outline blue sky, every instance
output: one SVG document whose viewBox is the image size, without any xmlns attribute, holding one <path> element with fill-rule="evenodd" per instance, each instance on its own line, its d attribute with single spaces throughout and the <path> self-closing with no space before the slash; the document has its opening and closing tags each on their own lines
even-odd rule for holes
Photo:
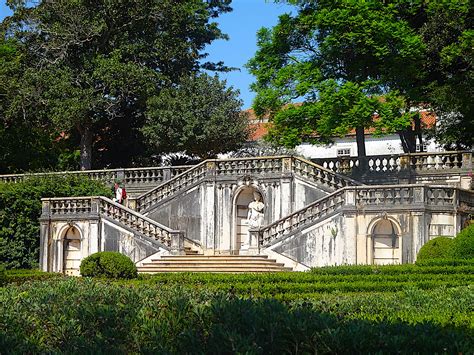
<svg viewBox="0 0 474 355">
<path fill-rule="evenodd" d="M 221 78 L 227 80 L 227 83 L 240 91 L 240 96 L 244 103 L 244 108 L 250 107 L 255 93 L 250 91 L 249 86 L 254 80 L 244 67 L 244 65 L 254 54 L 257 49 L 256 42 L 256 32 L 262 27 L 272 27 L 277 23 L 279 15 L 287 12 L 291 12 L 293 7 L 283 4 L 276 4 L 269 0 L 233 0 L 232 5 L 234 10 L 230 13 L 223 15 L 217 19 L 223 32 L 228 34 L 231 38 L 227 41 L 220 40 L 215 42 L 205 49 L 209 54 L 207 60 L 214 61 L 218 61 L 222 60 L 227 66 L 240 68 L 240 71 L 220 74 Z M 0 20 L 11 14 L 10 9 L 5 5 L 5 1 L 0 0 Z"/>
</svg>

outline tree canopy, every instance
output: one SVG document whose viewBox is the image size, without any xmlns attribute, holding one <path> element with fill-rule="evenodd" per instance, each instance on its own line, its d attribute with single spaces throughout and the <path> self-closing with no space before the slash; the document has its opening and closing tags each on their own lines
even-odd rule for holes
<svg viewBox="0 0 474 355">
<path fill-rule="evenodd" d="M 240 144 L 246 141 L 248 134 L 248 118 L 241 110 L 242 102 L 238 98 L 238 92 L 226 87 L 226 83 L 221 81 L 216 77 L 211 77 L 205 74 L 183 78 L 178 85 L 162 90 L 159 95 L 150 98 L 148 105 L 148 118 L 142 130 L 144 135 L 148 141 L 158 152 L 178 150 L 192 156 L 198 156 L 202 158 L 214 157 L 217 153 L 230 151 L 239 148 Z"/>
<path fill-rule="evenodd" d="M 455 91 L 443 88 L 450 83 L 472 80 L 472 62 L 468 62 L 469 14 L 472 10 L 467 1 L 459 0 L 448 3 L 441 1 L 423 1 L 407 2 L 402 0 L 361 2 L 354 0 L 335 1 L 324 0 L 318 1 L 286 1 L 297 6 L 296 15 L 287 14 L 280 16 L 278 24 L 271 29 L 262 28 L 258 33 L 258 50 L 247 66 L 257 80 L 251 87 L 257 94 L 253 106 L 258 116 L 268 115 L 273 118 L 273 125 L 268 138 L 275 142 L 293 147 L 302 141 L 327 142 L 332 137 L 345 134 L 356 129 L 359 155 L 365 156 L 364 129 L 372 127 L 376 133 L 399 132 L 406 152 L 415 149 L 415 133 L 420 134 L 420 116 L 411 109 L 428 103 L 433 108 L 439 108 L 441 102 L 449 101 L 447 113 L 455 112 L 464 121 L 472 121 L 472 115 L 459 109 L 455 102 L 467 104 L 468 98 L 472 98 L 472 89 L 466 87 L 465 94 L 457 95 Z M 449 20 L 449 27 L 455 27 L 448 38 L 428 29 L 436 24 L 435 18 L 441 16 L 457 16 Z M 436 63 L 448 60 L 451 51 L 458 60 L 463 59 L 464 66 L 453 68 L 451 73 Z M 443 100 L 440 91 L 455 96 Z M 458 19 L 461 24 L 453 26 Z M 296 106 L 291 102 L 302 102 Z M 463 78 L 455 78 L 454 73 Z"/>
<path fill-rule="evenodd" d="M 216 39 L 227 38 L 212 19 L 225 12 L 231 11 L 230 1 L 196 0 L 177 1 L 169 0 L 122 0 L 102 1 L 79 0 L 75 1 L 41 1 L 36 6 L 29 8 L 26 1 L 12 1 L 13 16 L 4 20 L 2 24 L 3 37 L 17 42 L 24 54 L 24 66 L 19 81 L 21 88 L 12 100 L 23 105 L 10 104 L 13 110 L 7 114 L 11 119 L 25 116 L 27 121 L 42 118 L 60 132 L 78 136 L 80 143 L 81 167 L 85 169 L 91 168 L 93 148 L 99 158 L 111 159 L 104 151 L 120 155 L 120 163 L 128 165 L 137 155 L 146 150 L 141 132 L 144 123 L 148 100 L 186 76 L 192 75 L 201 69 L 226 70 L 222 63 L 202 63 L 206 55 L 203 48 Z M 26 104 L 27 110 L 21 110 Z"/>
</svg>

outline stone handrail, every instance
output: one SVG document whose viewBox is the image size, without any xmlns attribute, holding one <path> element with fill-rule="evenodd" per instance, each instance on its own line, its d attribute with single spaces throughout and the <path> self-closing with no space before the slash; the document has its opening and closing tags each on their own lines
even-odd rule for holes
<svg viewBox="0 0 474 355">
<path fill-rule="evenodd" d="M 472 169 L 472 152 L 468 151 L 454 151 L 450 152 L 420 153 L 413 153 L 401 155 L 401 158 L 405 157 L 408 161 L 409 167 L 418 172 L 424 172 L 444 170 L 461 169 L 469 170 Z"/>
<path fill-rule="evenodd" d="M 64 176 L 70 175 L 77 176 L 86 176 L 93 180 L 100 180 L 107 184 L 111 184 L 115 181 L 120 180 L 125 186 L 147 184 L 159 184 L 183 172 L 192 167 L 193 166 L 170 166 L 166 167 L 153 167 L 137 168 L 115 169 L 94 170 L 74 171 L 51 172 L 37 173 L 14 174 L 0 175 L 0 181 L 5 182 L 17 182 L 29 177 Z"/>
<path fill-rule="evenodd" d="M 354 186 L 361 185 L 361 183 L 357 181 L 347 177 L 334 172 L 310 161 L 297 157 L 293 157 L 293 170 L 296 174 L 309 180 L 313 182 L 322 184 L 330 187 L 336 189 L 342 188 L 348 186 Z"/>
<path fill-rule="evenodd" d="M 123 225 L 137 232 L 161 243 L 165 249 L 173 251 L 183 249 L 184 237 L 183 231 L 173 230 L 124 206 L 104 197 L 99 196 L 97 197 L 48 198 L 42 199 L 43 209 L 43 213 L 42 218 L 65 218 L 69 219 L 101 217 L 110 219 Z"/>
<path fill-rule="evenodd" d="M 323 219 L 333 212 L 337 211 L 345 202 L 345 189 L 341 189 L 321 199 L 316 201 L 305 207 L 257 231 L 259 235 L 258 239 L 260 246 L 268 245 L 280 239 L 289 234 L 293 231 L 303 226 Z"/>
<path fill-rule="evenodd" d="M 156 203 L 168 197 L 172 196 L 176 192 L 185 188 L 201 180 L 206 176 L 208 169 L 208 161 L 204 161 L 167 181 L 153 189 L 139 196 L 135 200 L 135 208 L 139 211 L 144 211 L 148 209 Z"/>
<path fill-rule="evenodd" d="M 333 189 L 338 189 L 347 186 L 361 185 L 357 181 L 335 173 L 316 164 L 298 157 L 284 156 L 274 156 L 272 157 L 234 158 L 230 159 L 209 159 L 180 174 L 149 191 L 137 197 L 134 201 L 136 210 L 143 212 L 147 211 L 155 204 L 192 185 L 201 181 L 207 177 L 241 176 L 262 174 L 279 176 L 285 173 L 297 175 L 315 183 L 319 183 Z"/>
<path fill-rule="evenodd" d="M 268 246 L 288 236 L 294 231 L 323 220 L 337 211 L 341 211 L 343 206 L 347 209 L 364 209 L 371 208 L 375 210 L 390 209 L 391 205 L 410 210 L 417 207 L 446 208 L 451 210 L 462 209 L 470 211 L 474 209 L 474 192 L 453 187 L 444 186 L 418 185 L 381 185 L 379 186 L 355 186 L 345 187 L 267 226 L 251 231 L 251 240 L 258 241 L 259 246 Z"/>
</svg>

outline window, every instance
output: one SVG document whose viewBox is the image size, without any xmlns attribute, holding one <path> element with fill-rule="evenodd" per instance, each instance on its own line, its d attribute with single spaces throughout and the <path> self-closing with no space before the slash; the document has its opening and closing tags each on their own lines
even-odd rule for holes
<svg viewBox="0 0 474 355">
<path fill-rule="evenodd" d="M 350 156 L 351 151 L 350 148 L 339 148 L 341 149 L 337 149 L 337 154 L 338 158 L 340 156 Z"/>
<path fill-rule="evenodd" d="M 427 152 L 427 144 L 416 144 L 416 152 Z"/>
</svg>

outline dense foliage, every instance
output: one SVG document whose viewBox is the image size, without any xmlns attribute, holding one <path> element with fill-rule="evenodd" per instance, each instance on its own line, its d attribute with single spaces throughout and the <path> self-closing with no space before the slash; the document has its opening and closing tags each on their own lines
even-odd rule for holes
<svg viewBox="0 0 474 355">
<path fill-rule="evenodd" d="M 472 145 L 472 104 L 473 90 L 472 3 L 465 0 L 447 1 L 369 1 L 287 0 L 296 7 L 294 13 L 280 16 L 278 24 L 271 29 L 263 28 L 258 33 L 258 51 L 248 64 L 249 71 L 257 78 L 252 88 L 257 94 L 253 106 L 258 116 L 269 115 L 274 121 L 269 137 L 273 142 L 291 147 L 304 142 L 326 142 L 332 137 L 346 134 L 355 129 L 357 138 L 359 156 L 365 156 L 364 128 L 373 128 L 375 134 L 399 132 L 404 151 L 414 151 L 416 139 L 422 140 L 420 115 L 411 108 L 422 108 L 427 104 L 436 109 L 443 127 L 438 133 L 444 137 L 443 143 Z M 462 88 L 454 88 L 457 82 Z M 292 104 L 301 101 L 301 106 Z"/>
<path fill-rule="evenodd" d="M 142 131 L 145 137 L 156 152 L 165 152 L 180 151 L 192 156 L 198 156 L 202 158 L 211 158 L 220 153 L 237 149 L 248 138 L 248 120 L 246 115 L 241 112 L 242 102 L 238 98 L 238 92 L 226 87 L 225 82 L 221 82 L 217 76 L 211 77 L 205 74 L 183 78 L 177 87 L 163 89 L 160 94 L 151 98 L 148 103 L 147 119 Z"/>
<path fill-rule="evenodd" d="M 41 214 L 41 198 L 76 196 L 111 196 L 111 189 L 98 181 L 92 181 L 85 177 L 69 175 L 57 176 L 39 177 L 32 176 L 20 182 L 14 183 L 0 183 L 0 258 L 5 264 L 7 268 L 29 268 L 34 267 L 38 264 L 39 256 L 39 218 Z"/>
<path fill-rule="evenodd" d="M 451 257 L 451 250 L 453 239 L 446 237 L 438 237 L 429 241 L 422 246 L 419 251 L 417 255 L 417 262 L 426 260 L 430 259 L 441 258 L 447 258 Z"/>
<path fill-rule="evenodd" d="M 5 266 L 2 264 L 0 264 L 0 287 L 4 285 L 6 283 L 7 279 L 5 272 Z"/>
<path fill-rule="evenodd" d="M 73 141 L 80 153 L 81 167 L 88 169 L 93 163 L 97 166 L 129 166 L 141 158 L 146 149 L 140 129 L 144 123 L 148 99 L 159 94 L 162 89 L 177 83 L 180 78 L 193 74 L 201 69 L 226 70 L 222 63 L 205 62 L 205 46 L 217 39 L 227 39 L 213 19 L 231 10 L 230 0 L 218 1 L 189 0 L 176 2 L 171 0 L 53 1 L 30 2 L 21 0 L 8 2 L 14 12 L 13 16 L 6 18 L 0 25 L 0 90 L 9 94 L 0 95 L 0 107 L 8 107 L 0 115 L 1 121 L 8 123 L 4 132 L 0 129 L 0 146 L 10 143 L 6 138 L 18 135 L 17 129 L 36 131 L 41 139 L 52 140 L 51 135 Z M 39 141 L 34 147 L 45 148 Z"/>
<path fill-rule="evenodd" d="M 474 302 L 474 293 L 472 287 L 472 267 L 432 267 L 424 268 L 413 265 L 388 267 L 336 267 L 316 269 L 308 273 L 291 273 L 227 275 L 211 274 L 164 274 L 131 281 L 106 282 L 75 278 L 27 283 L 0 288 L 0 347 L 8 353 L 78 353 L 266 353 L 378 353 L 383 352 L 468 353 L 474 344 L 470 311 Z M 357 284 L 364 280 L 375 285 L 383 278 L 415 276 L 419 277 L 396 288 L 369 292 L 365 289 L 358 292 L 340 287 L 343 282 Z M 428 290 L 421 290 L 423 276 L 442 279 L 466 277 L 463 286 L 457 281 L 441 284 Z M 322 290 L 310 294 L 302 290 L 315 284 L 334 286 L 335 293 L 327 293 Z M 379 276 L 379 280 L 369 280 L 373 276 Z"/>
<path fill-rule="evenodd" d="M 90 255 L 82 260 L 80 267 L 80 272 L 83 277 L 98 277 L 120 279 L 131 279 L 137 277 L 137 269 L 135 265 L 129 257 L 117 252 L 99 252 Z"/>
</svg>

